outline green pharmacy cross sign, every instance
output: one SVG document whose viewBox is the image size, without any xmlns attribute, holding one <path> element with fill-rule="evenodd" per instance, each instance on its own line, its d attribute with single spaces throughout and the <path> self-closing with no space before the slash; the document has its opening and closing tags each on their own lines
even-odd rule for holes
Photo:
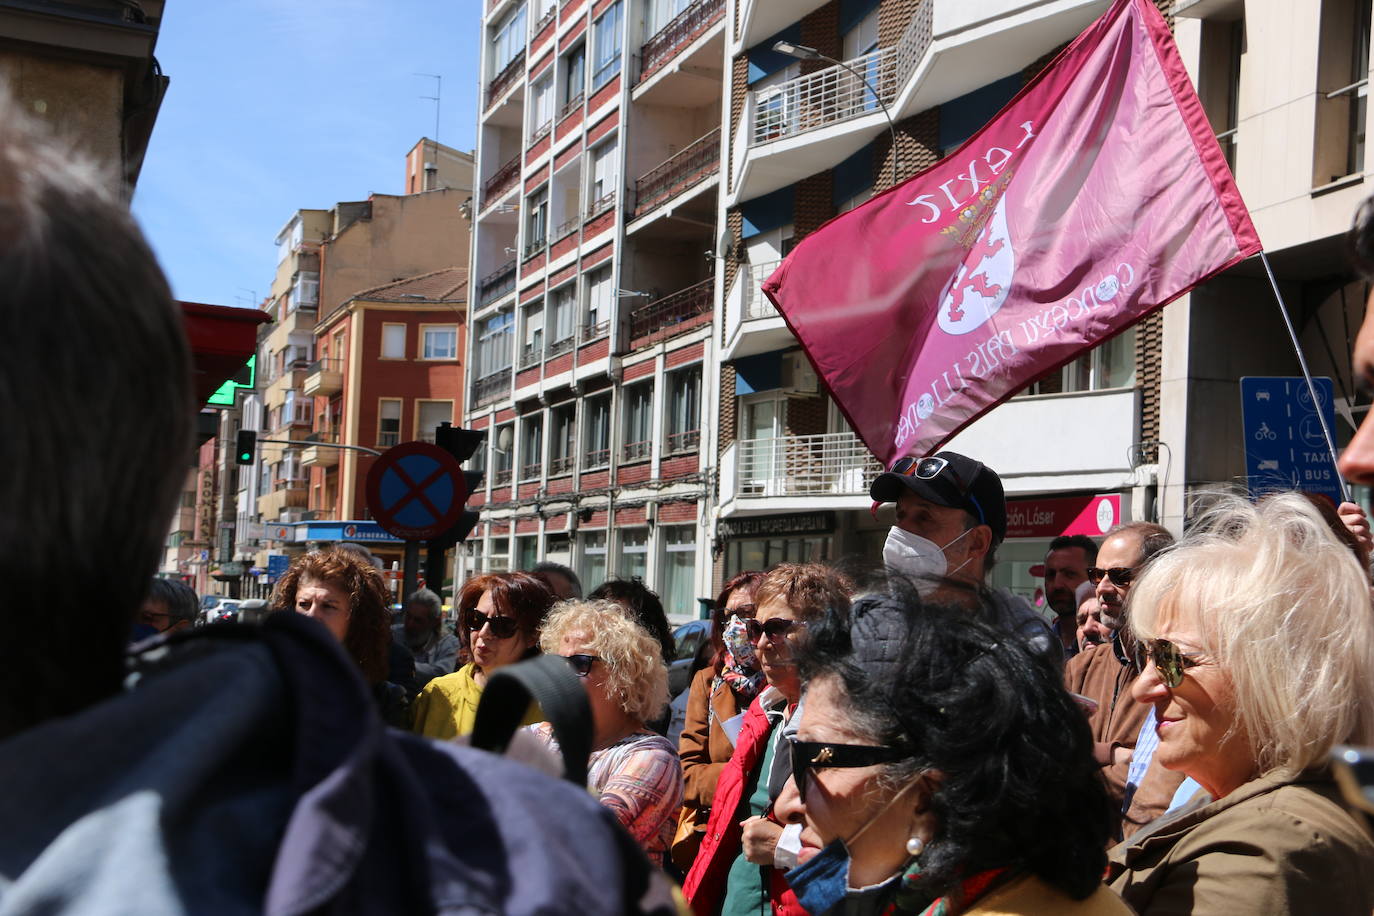
<svg viewBox="0 0 1374 916">
<path fill-rule="evenodd" d="M 234 407 L 236 390 L 241 388 L 252 389 L 255 384 L 255 362 L 256 356 L 250 357 L 242 369 L 233 377 L 224 382 L 207 401 L 207 405 Z"/>
</svg>

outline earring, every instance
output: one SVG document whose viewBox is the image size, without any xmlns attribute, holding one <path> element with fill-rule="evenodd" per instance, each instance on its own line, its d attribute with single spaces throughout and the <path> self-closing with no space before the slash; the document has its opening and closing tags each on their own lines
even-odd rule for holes
<svg viewBox="0 0 1374 916">
<path fill-rule="evenodd" d="M 920 836 L 911 836 L 906 843 L 906 850 L 909 855 L 913 857 L 919 857 L 925 849 L 925 841 Z"/>
</svg>

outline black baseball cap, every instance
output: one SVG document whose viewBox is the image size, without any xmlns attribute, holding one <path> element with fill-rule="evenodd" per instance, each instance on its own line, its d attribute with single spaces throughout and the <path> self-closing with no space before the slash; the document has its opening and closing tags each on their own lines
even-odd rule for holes
<svg viewBox="0 0 1374 916">
<path fill-rule="evenodd" d="M 877 476 L 871 484 L 870 497 L 878 503 L 895 502 L 904 489 L 939 506 L 962 509 L 991 528 L 995 543 L 1000 543 L 1006 535 L 1006 503 L 1004 490 L 998 475 L 978 461 L 950 450 L 924 458 L 906 457 L 896 460 L 890 470 Z"/>
</svg>

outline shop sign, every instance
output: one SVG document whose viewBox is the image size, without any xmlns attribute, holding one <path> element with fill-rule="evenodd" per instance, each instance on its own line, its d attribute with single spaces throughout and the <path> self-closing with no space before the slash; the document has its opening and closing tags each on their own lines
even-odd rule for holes
<svg viewBox="0 0 1374 916">
<path fill-rule="evenodd" d="M 1092 537 L 1099 537 L 1121 521 L 1121 494 L 1106 494 L 1055 498 L 1007 500 L 1007 538 L 1042 538 L 1063 535 L 1083 534 Z"/>
<path fill-rule="evenodd" d="M 788 536 L 831 533 L 835 526 L 834 513 L 827 511 L 770 516 L 750 517 L 722 520 L 718 529 L 720 537 L 727 539 Z"/>
<path fill-rule="evenodd" d="M 306 524 L 306 540 L 315 541 L 337 541 L 342 540 L 359 542 L 368 541 L 378 541 L 397 543 L 398 539 L 385 530 L 382 526 L 372 521 L 337 521 L 335 522 L 311 522 Z"/>
</svg>

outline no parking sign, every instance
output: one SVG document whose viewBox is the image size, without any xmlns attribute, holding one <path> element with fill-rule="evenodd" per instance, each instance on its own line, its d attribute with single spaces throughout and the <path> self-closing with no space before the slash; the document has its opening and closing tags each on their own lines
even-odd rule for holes
<svg viewBox="0 0 1374 916">
<path fill-rule="evenodd" d="M 436 445 L 422 442 L 406 442 L 391 448 L 376 460 L 368 474 L 366 485 L 367 504 L 375 521 L 392 534 L 404 540 L 423 540 L 438 537 L 454 526 L 462 515 L 468 494 L 466 480 L 459 464 L 450 453 Z"/>
</svg>

